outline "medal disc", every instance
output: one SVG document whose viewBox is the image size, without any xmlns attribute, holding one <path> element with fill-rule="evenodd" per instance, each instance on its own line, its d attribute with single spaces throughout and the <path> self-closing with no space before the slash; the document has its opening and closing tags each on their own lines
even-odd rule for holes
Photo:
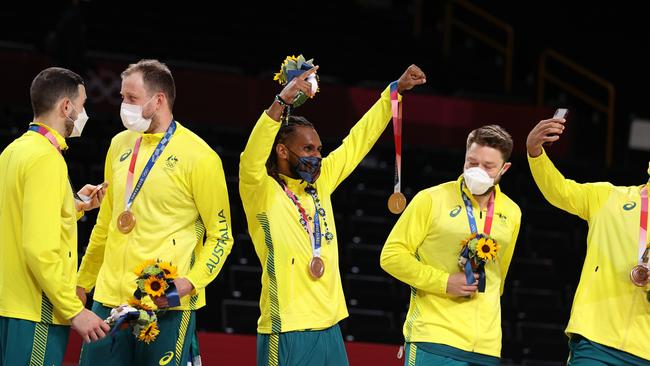
<svg viewBox="0 0 650 366">
<path fill-rule="evenodd" d="M 400 192 L 395 192 L 389 197 L 388 202 L 388 207 L 391 213 L 395 214 L 399 214 L 405 210 L 407 201 L 405 196 Z"/>
<path fill-rule="evenodd" d="M 648 282 L 648 271 L 649 271 L 647 267 L 641 265 L 637 265 L 631 270 L 630 275 L 631 281 L 637 286 L 641 287 L 645 286 Z"/>
<path fill-rule="evenodd" d="M 319 257 L 313 257 L 310 262 L 309 265 L 309 271 L 310 275 L 316 279 L 320 278 L 323 276 L 324 272 L 324 264 L 323 260 Z"/>
<path fill-rule="evenodd" d="M 118 217 L 117 222 L 117 226 L 119 231 L 125 234 L 131 232 L 135 225 L 135 218 L 133 214 L 129 211 L 123 211 Z"/>
</svg>

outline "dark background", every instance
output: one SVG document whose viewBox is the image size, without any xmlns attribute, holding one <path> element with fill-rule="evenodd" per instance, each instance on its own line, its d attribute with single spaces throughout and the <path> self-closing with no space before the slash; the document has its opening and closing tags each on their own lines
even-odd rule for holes
<svg viewBox="0 0 650 366">
<path fill-rule="evenodd" d="M 225 2 L 141 3 L 86 1 L 71 3 L 62 1 L 12 3 L 0 9 L 0 55 L 18 53 L 48 65 L 66 66 L 86 76 L 98 69 L 97 59 L 109 59 L 126 65 L 141 58 L 157 58 L 175 68 L 207 69 L 240 78 L 270 79 L 286 55 L 299 53 L 316 58 L 322 83 L 339 86 L 360 86 L 380 90 L 413 62 L 427 72 L 427 84 L 415 93 L 533 107 L 537 102 L 539 56 L 545 48 L 554 49 L 613 84 L 616 90 L 612 165 L 605 162 L 606 116 L 563 91 L 549 86 L 543 105 L 570 107 L 571 144 L 568 153 L 556 161 L 563 174 L 580 181 L 606 180 L 623 185 L 642 184 L 647 178 L 648 153 L 627 148 L 631 119 L 650 117 L 650 104 L 646 102 L 649 73 L 647 18 L 638 2 L 483 1 L 475 3 L 488 13 L 511 25 L 514 32 L 512 91 L 506 92 L 503 86 L 504 57 L 469 35 L 453 30 L 450 57 L 443 55 L 444 23 L 448 1 L 359 0 L 316 2 Z M 524 214 L 521 231 L 502 302 L 504 341 L 503 356 L 506 362 L 545 365 L 561 364 L 568 352 L 563 332 L 584 255 L 586 224 L 546 203 L 534 186 L 523 154 L 513 155 L 513 168 L 504 179 L 501 188 L 519 204 Z M 408 305 L 408 288 L 379 269 L 378 258 L 384 240 L 396 218 L 386 212 L 385 201 L 392 174 L 393 149 L 389 139 L 378 144 L 354 174 L 339 189 L 333 199 L 341 244 L 341 271 L 351 316 L 342 326 L 346 339 L 401 344 L 401 328 Z M 193 121 L 187 124 L 209 142 L 224 159 L 237 241 L 225 268 L 208 290 L 210 312 L 199 311 L 199 327 L 205 330 L 254 334 L 259 293 L 259 263 L 253 252 L 237 191 L 237 164 L 252 123 L 223 126 L 220 119 L 232 101 L 247 97 L 222 91 L 226 98 L 196 107 L 212 117 L 209 121 Z M 111 136 L 122 129 L 117 109 L 110 113 L 94 107 L 92 98 L 87 102 L 91 119 L 82 140 L 72 140 L 68 160 L 74 184 L 101 181 L 103 158 Z M 456 178 L 462 170 L 464 149 L 425 145 L 404 147 L 404 190 L 409 199 L 421 189 Z M 17 96 L 0 102 L 3 147 L 20 134 L 31 115 L 27 91 L 31 78 L 16 80 L 16 71 L 25 66 L 18 61 L 2 63 L 0 82 L 23 87 L 2 92 Z M 501 32 L 485 19 L 462 10 L 454 1 L 457 16 L 496 39 L 504 39 Z M 569 73 L 562 75 L 598 100 L 606 100 L 602 89 Z M 198 83 L 190 89 L 179 90 L 179 102 L 214 93 L 212 86 Z M 80 252 L 84 250 L 96 213 L 90 213 L 80 225 Z M 256 115 L 272 101 L 273 91 L 266 100 L 241 110 L 241 114 Z M 328 152 L 338 145 L 345 132 L 322 135 Z M 319 124 L 343 124 L 346 130 L 354 121 L 322 121 L 314 117 Z M 536 121 L 520 121 L 532 128 Z"/>
</svg>

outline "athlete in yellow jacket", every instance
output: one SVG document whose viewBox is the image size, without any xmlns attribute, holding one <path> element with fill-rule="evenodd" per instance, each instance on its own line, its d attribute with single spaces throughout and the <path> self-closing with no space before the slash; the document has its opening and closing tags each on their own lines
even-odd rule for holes
<svg viewBox="0 0 650 366">
<path fill-rule="evenodd" d="M 179 306 L 159 315 L 160 334 L 155 342 L 143 347 L 136 343 L 132 334 L 127 331 L 120 332 L 117 343 L 122 345 L 112 348 L 110 339 L 83 348 L 80 365 L 94 365 L 165 364 L 174 360 L 175 364 L 186 364 L 191 357 L 190 344 L 195 331 L 195 310 L 205 305 L 205 288 L 219 273 L 233 244 L 230 221 L 229 202 L 221 159 L 202 139 L 174 120 L 171 112 L 175 94 L 175 86 L 170 72 L 166 65 L 154 60 L 142 60 L 123 71 L 121 93 L 124 100 L 121 109 L 122 123 L 129 129 L 114 136 L 106 158 L 105 174 L 109 187 L 100 211 L 78 274 L 79 296 L 85 297 L 84 293 L 95 287 L 93 311 L 106 318 L 111 308 L 125 303 L 132 298 L 136 287 L 134 269 L 147 260 L 158 260 L 170 262 L 177 267 L 179 276 L 174 282 L 181 300 Z M 130 228 L 125 228 L 119 218 L 128 210 L 136 222 Z M 167 305 L 166 296 L 155 301 L 160 308 Z M 131 183 L 127 182 L 131 163 L 134 162 Z M 126 192 L 128 187 L 134 187 L 135 198 Z M 150 166 L 148 176 L 142 173 Z M 154 155 L 159 157 L 150 165 Z"/>
<path fill-rule="evenodd" d="M 578 287 L 576 291 L 566 332 L 570 339 L 570 354 L 569 365 L 650 365 L 650 349 L 647 342 L 650 337 L 650 304 L 646 296 L 649 288 L 647 283 L 637 287 L 631 280 L 630 272 L 638 262 L 648 244 L 647 232 L 640 235 L 641 230 L 642 192 L 647 189 L 647 184 L 638 186 L 622 187 L 603 182 L 582 184 L 566 178 L 557 170 L 543 149 L 541 144 L 558 140 L 564 129 L 565 119 L 550 119 L 539 122 L 532 130 L 527 139 L 528 161 L 534 180 L 546 199 L 553 205 L 587 221 L 589 225 L 586 255 Z M 647 215 L 645 225 L 647 229 Z"/>
<path fill-rule="evenodd" d="M 411 286 L 411 298 L 404 328 L 406 347 L 405 365 L 498 365 L 501 348 L 501 321 L 500 298 L 520 227 L 521 212 L 518 206 L 499 189 L 498 182 L 511 165 L 508 161 L 513 145 L 510 135 L 499 126 L 489 125 L 472 131 L 468 138 L 463 177 L 426 189 L 417 194 L 397 222 L 387 240 L 381 255 L 381 267 L 391 275 Z M 466 275 L 459 267 L 460 243 L 476 231 L 489 235 L 501 247 L 496 250 L 494 261 L 485 263 L 485 287 L 483 292 L 478 292 L 480 281 L 467 283 Z"/>
<path fill-rule="evenodd" d="M 70 325 L 87 341 L 103 338 L 108 327 L 102 320 L 84 307 L 75 294 L 75 275 L 77 267 L 77 219 L 83 215 L 82 211 L 98 207 L 104 192 L 102 188 L 88 185 L 78 193 L 89 196 L 91 191 L 96 192 L 91 202 L 76 201 L 68 177 L 68 170 L 62 154 L 68 148 L 65 137 L 79 137 L 88 118 L 84 109 L 86 94 L 82 78 L 70 70 L 59 68 L 48 68 L 39 73 L 33 81 L 30 91 L 34 115 L 34 120 L 25 133 L 6 147 L 0 156 L 0 365 L 60 365 L 63 361 Z"/>
<path fill-rule="evenodd" d="M 260 117 L 252 132 L 240 161 L 240 192 L 255 249 L 263 268 L 260 305 L 261 313 L 258 323 L 258 365 L 346 365 L 347 359 L 338 323 L 348 315 L 345 303 L 338 266 L 338 240 L 330 198 L 333 191 L 354 169 L 372 147 L 390 121 L 391 107 L 388 89 L 382 93 L 381 97 L 354 127 L 339 147 L 321 161 L 321 141 L 312 124 L 302 117 L 290 117 L 287 125 L 281 125 L 280 118 L 287 101 L 292 101 L 299 90 L 311 96 L 311 84 L 304 79 L 317 69 L 313 69 L 292 80 L 280 93 L 273 104 Z M 397 83 L 400 92 L 425 82 L 425 75 L 413 64 L 402 76 Z M 313 267 L 314 249 L 310 236 L 312 232 L 321 243 L 319 257 L 324 267 Z"/>
</svg>

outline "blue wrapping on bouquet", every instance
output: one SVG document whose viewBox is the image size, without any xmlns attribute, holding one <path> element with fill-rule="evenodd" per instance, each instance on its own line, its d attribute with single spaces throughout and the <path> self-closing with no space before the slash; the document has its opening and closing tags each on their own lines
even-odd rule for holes
<svg viewBox="0 0 650 366">
<path fill-rule="evenodd" d="M 466 245 L 461 252 L 461 257 L 465 258 L 465 262 L 463 266 L 463 269 L 466 276 L 466 282 L 468 285 L 474 283 L 475 281 L 474 275 L 475 273 L 479 275 L 478 282 L 478 292 L 482 293 L 485 292 L 486 282 L 486 278 L 484 266 L 485 265 L 483 262 L 476 264 L 473 260 L 469 258 L 469 249 Z"/>
</svg>

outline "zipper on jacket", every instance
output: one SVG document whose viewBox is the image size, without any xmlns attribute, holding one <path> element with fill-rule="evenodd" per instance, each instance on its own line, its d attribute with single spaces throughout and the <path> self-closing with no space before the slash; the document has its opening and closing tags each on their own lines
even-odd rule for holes
<svg viewBox="0 0 650 366">
<path fill-rule="evenodd" d="M 475 334 L 474 343 L 472 347 L 472 352 L 476 352 L 476 347 L 478 343 L 479 331 L 479 323 L 480 325 L 479 316 L 479 303 L 478 298 L 479 294 L 477 293 L 476 293 L 475 297 L 477 298 L 473 299 L 476 303 L 475 310 Z"/>
</svg>

